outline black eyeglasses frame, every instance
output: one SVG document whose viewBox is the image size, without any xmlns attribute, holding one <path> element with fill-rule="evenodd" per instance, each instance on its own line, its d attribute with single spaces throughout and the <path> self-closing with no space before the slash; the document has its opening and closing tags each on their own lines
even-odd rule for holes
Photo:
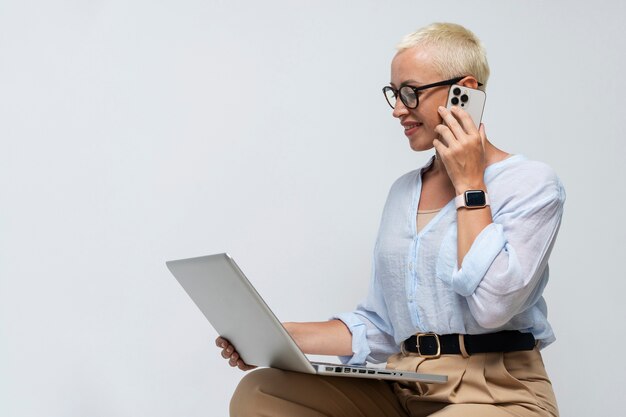
<svg viewBox="0 0 626 417">
<path fill-rule="evenodd" d="M 390 91 L 393 92 L 396 102 L 397 102 L 399 96 L 401 101 L 406 107 L 410 109 L 414 109 L 418 107 L 419 103 L 419 97 L 417 93 L 422 90 L 428 89 L 441 86 L 452 85 L 467 77 L 465 76 L 461 76 L 450 79 L 429 84 L 417 87 L 406 85 L 402 86 L 397 90 L 391 86 L 387 86 L 383 87 L 382 91 L 384 95 L 387 102 L 392 109 L 395 109 L 395 106 L 390 102 L 388 97 L 386 91 Z M 409 106 L 404 100 L 402 95 L 399 94 L 402 88 L 410 88 L 414 93 L 416 98 L 416 102 L 415 106 Z M 483 84 L 479 82 L 477 86 L 482 86 Z"/>
</svg>

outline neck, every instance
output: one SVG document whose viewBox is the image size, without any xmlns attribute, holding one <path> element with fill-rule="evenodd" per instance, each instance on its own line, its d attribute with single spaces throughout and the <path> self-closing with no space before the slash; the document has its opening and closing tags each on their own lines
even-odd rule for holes
<svg viewBox="0 0 626 417">
<path fill-rule="evenodd" d="M 444 164 L 440 156 L 436 152 L 435 157 L 433 162 L 429 168 L 422 174 L 424 180 L 433 181 L 445 187 L 450 186 L 452 184 Z"/>
</svg>

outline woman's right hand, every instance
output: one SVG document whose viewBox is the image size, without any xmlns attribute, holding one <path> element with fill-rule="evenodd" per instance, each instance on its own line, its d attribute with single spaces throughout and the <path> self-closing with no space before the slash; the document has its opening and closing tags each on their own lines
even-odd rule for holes
<svg viewBox="0 0 626 417">
<path fill-rule="evenodd" d="M 228 359 L 228 362 L 231 367 L 237 367 L 243 371 L 251 370 L 256 368 L 256 366 L 248 365 L 241 359 L 238 353 L 233 345 L 227 340 L 219 336 L 216 340 L 216 345 L 222 349 L 221 354 L 223 358 Z"/>
</svg>

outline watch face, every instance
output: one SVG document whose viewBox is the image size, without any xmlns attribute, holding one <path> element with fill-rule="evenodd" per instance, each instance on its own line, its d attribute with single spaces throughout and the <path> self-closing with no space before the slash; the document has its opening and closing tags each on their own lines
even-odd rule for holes
<svg viewBox="0 0 626 417">
<path fill-rule="evenodd" d="M 471 190 L 465 192 L 465 201 L 467 207 L 482 207 L 486 205 L 485 195 L 484 191 L 478 190 Z"/>
</svg>

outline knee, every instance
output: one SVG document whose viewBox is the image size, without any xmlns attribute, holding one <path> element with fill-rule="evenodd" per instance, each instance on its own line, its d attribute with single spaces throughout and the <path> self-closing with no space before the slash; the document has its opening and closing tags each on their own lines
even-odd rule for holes
<svg viewBox="0 0 626 417">
<path fill-rule="evenodd" d="M 247 417 L 256 415 L 262 408 L 263 398 L 265 396 L 263 388 L 273 385 L 271 381 L 276 381 L 284 371 L 271 368 L 262 368 L 246 374 L 239 383 L 231 399 L 230 406 L 230 417 Z"/>
</svg>

